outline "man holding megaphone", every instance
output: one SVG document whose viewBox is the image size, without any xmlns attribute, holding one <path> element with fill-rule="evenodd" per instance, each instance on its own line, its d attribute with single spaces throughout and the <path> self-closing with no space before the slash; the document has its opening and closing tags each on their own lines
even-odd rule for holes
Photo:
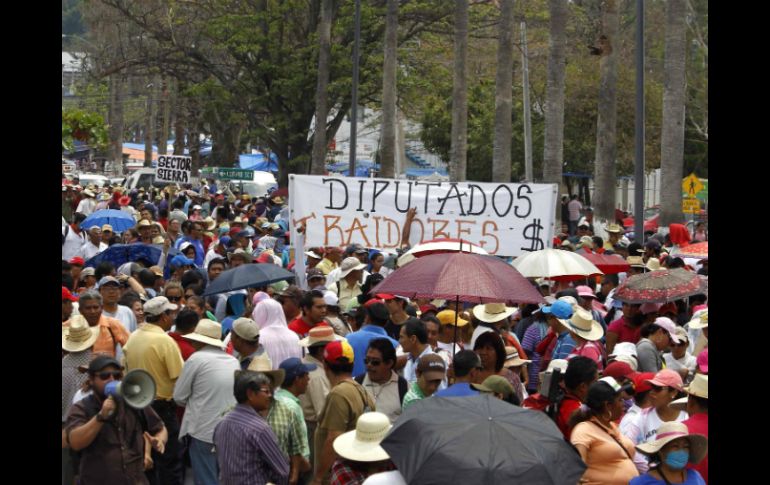
<svg viewBox="0 0 770 485">
<path fill-rule="evenodd" d="M 71 407 L 65 426 L 66 444 L 75 451 L 80 451 L 79 483 L 86 484 L 92 483 L 129 484 L 148 484 L 144 469 L 152 465 L 147 459 L 150 450 L 145 449 L 145 441 L 158 452 L 163 453 L 168 436 L 162 421 L 150 405 L 155 393 L 152 377 L 141 373 L 131 373 L 123 381 L 123 371 L 119 363 L 112 357 L 101 355 L 91 361 L 88 367 L 88 373 L 93 393 Z"/>
</svg>

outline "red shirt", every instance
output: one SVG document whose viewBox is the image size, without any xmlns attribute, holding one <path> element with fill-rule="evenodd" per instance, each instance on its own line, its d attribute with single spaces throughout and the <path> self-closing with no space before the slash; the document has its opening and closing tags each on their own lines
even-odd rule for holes
<svg viewBox="0 0 770 485">
<path fill-rule="evenodd" d="M 689 433 L 697 434 L 701 434 L 708 437 L 708 414 L 702 413 L 692 415 L 689 419 L 683 421 L 683 424 L 687 425 Z M 708 454 L 702 461 L 696 465 L 688 464 L 687 468 L 690 468 L 698 471 L 706 483 L 708 483 Z"/>
<path fill-rule="evenodd" d="M 581 401 L 574 395 L 567 393 L 561 403 L 557 417 L 556 423 L 558 428 L 563 434 L 566 440 L 569 441 L 570 439 L 572 429 L 568 424 L 569 419 L 573 412 L 581 406 Z"/>
<path fill-rule="evenodd" d="M 180 349 L 181 354 L 184 362 L 195 352 L 194 346 L 193 348 L 187 339 L 183 338 L 183 336 L 177 332 L 168 332 L 168 335 L 175 340 Z"/>
<path fill-rule="evenodd" d="M 307 337 L 309 332 L 315 326 L 310 326 L 305 322 L 301 316 L 291 322 L 287 327 L 299 335 L 300 339 Z M 315 325 L 318 326 L 330 326 L 324 322 Z"/>
<path fill-rule="evenodd" d="M 627 324 L 625 319 L 622 315 L 620 318 L 612 322 L 607 328 L 607 332 L 612 332 L 618 335 L 618 339 L 616 343 L 625 342 L 630 342 L 636 344 L 641 338 L 641 326 L 634 328 Z"/>
<path fill-rule="evenodd" d="M 168 228 L 168 219 L 166 218 L 161 218 L 156 222 L 160 223 L 164 230 L 167 230 Z"/>
</svg>

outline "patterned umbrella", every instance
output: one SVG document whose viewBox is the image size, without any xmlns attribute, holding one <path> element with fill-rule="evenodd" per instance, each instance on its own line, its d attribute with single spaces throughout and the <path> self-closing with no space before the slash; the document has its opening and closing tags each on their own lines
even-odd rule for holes
<svg viewBox="0 0 770 485">
<path fill-rule="evenodd" d="M 688 245 L 678 249 L 671 253 L 671 257 L 690 258 L 697 259 L 699 260 L 708 259 L 708 241 Z"/>
<path fill-rule="evenodd" d="M 659 270 L 632 276 L 619 286 L 615 293 L 614 298 L 620 301 L 634 304 L 649 303 L 664 303 L 707 292 L 707 280 L 694 273 L 678 268 L 671 270 Z"/>
<path fill-rule="evenodd" d="M 542 250 L 531 252 L 514 260 L 511 265 L 519 271 L 525 278 L 546 278 L 561 281 L 567 281 L 583 279 L 590 276 L 601 275 L 602 271 L 580 254 L 564 250 L 547 248 Z"/>
<path fill-rule="evenodd" d="M 582 249 L 576 252 L 576 253 L 582 256 L 594 265 L 605 274 L 613 274 L 630 271 L 630 266 L 626 260 L 617 255 L 608 255 L 584 251 Z"/>
<path fill-rule="evenodd" d="M 461 251 L 471 253 L 486 255 L 489 253 L 483 249 L 469 242 L 461 239 L 447 238 L 439 238 L 423 242 L 415 246 L 407 252 L 402 255 L 398 260 L 399 266 L 403 266 L 417 258 L 432 254 L 457 252 Z"/>
</svg>

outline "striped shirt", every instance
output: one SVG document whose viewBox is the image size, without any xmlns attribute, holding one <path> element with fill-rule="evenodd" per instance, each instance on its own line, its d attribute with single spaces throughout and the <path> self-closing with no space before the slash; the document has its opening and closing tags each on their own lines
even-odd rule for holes
<svg viewBox="0 0 770 485">
<path fill-rule="evenodd" d="M 548 326 L 542 322 L 535 322 L 526 329 L 522 342 L 522 348 L 526 351 L 528 356 L 532 361 L 527 368 L 529 375 L 529 389 L 537 389 L 539 381 L 540 364 L 542 360 L 543 356 L 535 351 L 536 348 L 548 332 Z"/>
<path fill-rule="evenodd" d="M 265 485 L 268 481 L 280 484 L 288 483 L 289 461 L 279 447 L 275 435 L 266 421 L 246 402 L 238 405 L 216 426 L 213 437 L 219 469 L 219 485 Z"/>
<path fill-rule="evenodd" d="M 572 352 L 575 346 L 575 343 L 568 331 L 564 330 L 566 331 L 561 332 L 557 338 L 556 343 L 552 355 L 552 360 L 559 359 L 566 359 L 568 355 Z"/>
</svg>

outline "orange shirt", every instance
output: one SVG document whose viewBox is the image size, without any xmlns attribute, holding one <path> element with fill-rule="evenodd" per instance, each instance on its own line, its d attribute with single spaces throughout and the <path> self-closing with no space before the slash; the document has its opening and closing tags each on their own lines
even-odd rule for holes
<svg viewBox="0 0 770 485">
<path fill-rule="evenodd" d="M 119 320 L 102 315 L 97 325 L 100 327 L 100 332 L 92 348 L 93 354 L 105 354 L 115 358 L 116 352 L 116 345 L 118 342 L 121 346 L 125 346 L 129 336 L 128 332 Z M 71 319 L 62 324 L 63 327 L 69 327 Z M 81 314 L 71 318 L 78 318 L 85 319 Z"/>
<path fill-rule="evenodd" d="M 570 440 L 573 445 L 582 445 L 587 449 L 586 464 L 587 468 L 581 480 L 580 484 L 599 485 L 627 485 L 632 478 L 638 476 L 638 472 L 630 456 L 634 456 L 635 450 L 633 442 L 620 433 L 615 423 L 611 423 L 612 429 L 608 432 L 593 421 L 593 419 L 577 424 L 572 431 Z M 613 436 L 622 443 L 623 447 L 615 440 Z"/>
</svg>

